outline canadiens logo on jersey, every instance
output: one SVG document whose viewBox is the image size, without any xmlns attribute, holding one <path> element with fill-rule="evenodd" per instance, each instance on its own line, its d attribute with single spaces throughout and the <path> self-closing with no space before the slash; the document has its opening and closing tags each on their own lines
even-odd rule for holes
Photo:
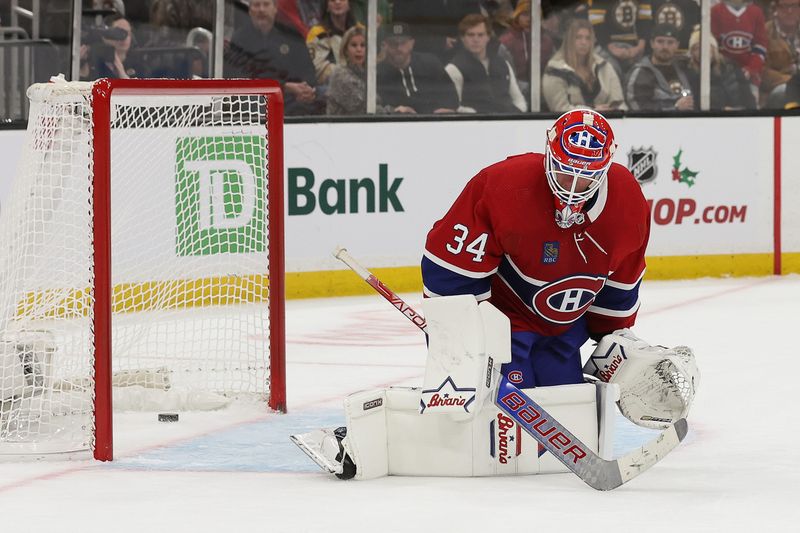
<svg viewBox="0 0 800 533">
<path fill-rule="evenodd" d="M 569 277 L 547 284 L 535 293 L 532 302 L 532 307 L 536 313 L 547 321 L 558 324 L 568 324 L 574 322 L 590 307 L 598 293 L 605 284 L 605 278 L 601 276 L 578 275 Z"/>
<path fill-rule="evenodd" d="M 733 54 L 742 54 L 750 52 L 752 47 L 753 34 L 751 33 L 739 30 L 735 30 L 723 35 L 722 38 L 723 48 Z"/>
</svg>

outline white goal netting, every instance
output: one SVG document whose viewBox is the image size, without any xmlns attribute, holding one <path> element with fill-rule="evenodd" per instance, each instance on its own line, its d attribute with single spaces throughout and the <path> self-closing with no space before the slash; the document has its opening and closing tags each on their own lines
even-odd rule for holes
<svg viewBox="0 0 800 533">
<path fill-rule="evenodd" d="M 265 399 L 269 396 L 269 261 L 267 141 L 265 96 L 226 94 L 221 95 L 113 94 L 111 98 L 110 145 L 111 220 L 112 362 L 115 407 L 125 409 L 186 409 L 215 408 L 238 396 Z M 0 209 L 0 454 L 80 450 L 94 447 L 94 286 L 96 274 L 92 246 L 97 233 L 93 218 L 95 181 L 102 175 L 95 167 L 96 150 L 105 150 L 104 135 L 93 128 L 92 85 L 87 83 L 36 84 L 29 91 L 31 110 L 22 163 L 16 173 L 9 202 Z"/>
</svg>

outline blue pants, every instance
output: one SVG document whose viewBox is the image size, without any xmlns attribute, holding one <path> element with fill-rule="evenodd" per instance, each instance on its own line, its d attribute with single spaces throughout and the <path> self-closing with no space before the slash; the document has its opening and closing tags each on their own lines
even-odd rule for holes
<svg viewBox="0 0 800 533">
<path fill-rule="evenodd" d="M 511 337 L 512 361 L 501 368 L 502 373 L 519 388 L 527 388 L 579 383 L 583 382 L 580 348 L 589 338 L 588 331 L 584 320 L 579 320 L 571 329 L 557 337 L 547 337 L 531 332 L 512 332 Z"/>
</svg>

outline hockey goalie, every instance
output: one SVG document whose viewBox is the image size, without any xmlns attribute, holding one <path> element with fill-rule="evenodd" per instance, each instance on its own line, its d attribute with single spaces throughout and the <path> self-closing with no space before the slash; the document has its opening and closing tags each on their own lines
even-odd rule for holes
<svg viewBox="0 0 800 533">
<path fill-rule="evenodd" d="M 581 464 L 610 460 L 615 403 L 632 422 L 650 428 L 673 428 L 674 446 L 685 434 L 685 421 L 700 378 L 691 349 L 653 346 L 633 335 L 650 226 L 650 214 L 638 184 L 626 167 L 611 161 L 617 145 L 609 122 L 595 110 L 579 109 L 565 113 L 547 130 L 545 152 L 513 156 L 484 169 L 471 179 L 445 215 L 429 231 L 421 265 L 425 298 L 423 305 L 429 349 L 424 381 L 420 389 L 397 388 L 353 394 L 344 401 L 347 427 L 292 436 L 294 441 L 322 467 L 345 478 L 367 479 L 385 475 L 471 476 L 542 473 L 585 468 Z M 591 340 L 598 343 L 587 363 L 582 365 L 581 348 Z M 648 461 L 641 457 L 631 459 L 631 465 Z"/>
</svg>

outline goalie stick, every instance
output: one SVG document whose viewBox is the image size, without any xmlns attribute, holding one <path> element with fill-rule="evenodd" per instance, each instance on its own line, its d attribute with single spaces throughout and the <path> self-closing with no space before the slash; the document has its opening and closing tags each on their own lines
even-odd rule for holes
<svg viewBox="0 0 800 533">
<path fill-rule="evenodd" d="M 509 381 L 506 377 L 501 375 L 498 390 L 493 402 L 497 407 L 511 417 L 532 437 L 576 475 L 591 487 L 598 490 L 612 490 L 638 476 L 662 459 L 684 439 L 688 430 L 687 420 L 681 418 L 651 441 L 619 458 L 611 460 L 602 459 L 531 398 Z M 337 247 L 332 254 L 345 264 L 378 292 L 420 329 L 426 333 L 425 319 L 384 284 L 372 273 L 357 262 L 344 248 Z"/>
</svg>

